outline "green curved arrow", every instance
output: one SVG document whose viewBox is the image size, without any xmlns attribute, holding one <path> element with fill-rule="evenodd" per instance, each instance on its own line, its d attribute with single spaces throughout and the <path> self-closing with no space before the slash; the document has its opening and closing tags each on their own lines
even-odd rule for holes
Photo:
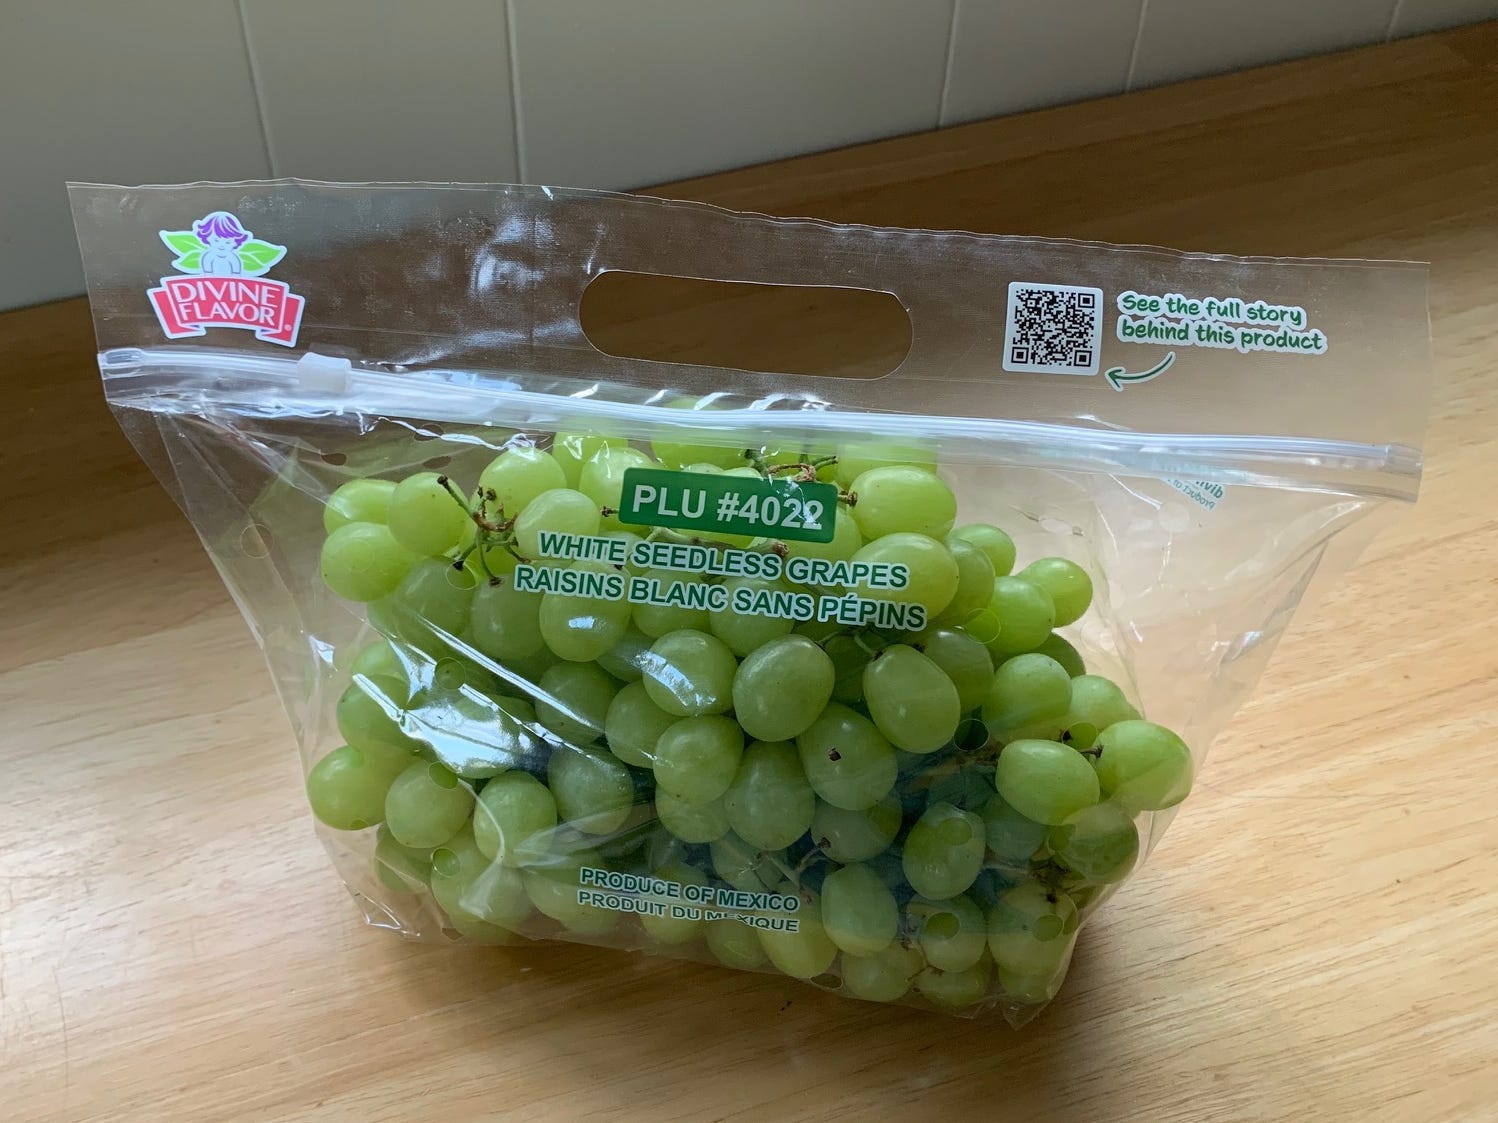
<svg viewBox="0 0 1498 1123">
<path fill-rule="evenodd" d="M 1113 367 L 1104 372 L 1104 376 L 1111 384 L 1115 390 L 1122 391 L 1125 385 L 1145 382 L 1153 379 L 1166 371 L 1173 363 L 1176 357 L 1175 351 L 1171 351 L 1154 367 L 1141 373 L 1129 374 L 1124 367 Z"/>
</svg>

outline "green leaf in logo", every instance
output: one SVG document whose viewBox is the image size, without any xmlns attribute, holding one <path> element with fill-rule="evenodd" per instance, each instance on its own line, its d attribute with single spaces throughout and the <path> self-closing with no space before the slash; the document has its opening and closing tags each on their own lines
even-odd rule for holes
<svg viewBox="0 0 1498 1123">
<path fill-rule="evenodd" d="M 196 272 L 200 267 L 202 254 L 206 247 L 192 230 L 185 231 L 160 231 L 159 235 L 168 248 L 177 256 L 172 266 L 183 272 Z"/>
<path fill-rule="evenodd" d="M 276 245 L 257 239 L 251 239 L 242 245 L 239 250 L 240 259 L 247 275 L 256 276 L 264 273 L 283 257 L 286 251 L 285 247 Z"/>
</svg>

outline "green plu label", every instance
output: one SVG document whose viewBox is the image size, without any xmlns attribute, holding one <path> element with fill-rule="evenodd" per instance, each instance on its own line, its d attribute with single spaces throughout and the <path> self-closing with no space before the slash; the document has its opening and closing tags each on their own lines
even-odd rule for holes
<svg viewBox="0 0 1498 1123">
<path fill-rule="evenodd" d="M 625 473 L 619 518 L 622 523 L 825 543 L 833 540 L 837 500 L 837 487 L 827 483 L 654 469 L 630 469 Z"/>
</svg>

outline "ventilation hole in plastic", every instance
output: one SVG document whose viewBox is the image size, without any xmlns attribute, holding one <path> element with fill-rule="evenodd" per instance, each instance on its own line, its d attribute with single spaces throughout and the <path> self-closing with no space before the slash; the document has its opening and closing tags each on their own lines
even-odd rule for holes
<svg viewBox="0 0 1498 1123">
<path fill-rule="evenodd" d="M 328 452 L 322 454 L 321 458 L 325 463 L 335 466 L 342 466 L 346 464 L 348 459 L 347 455 L 341 452 Z"/>
<path fill-rule="evenodd" d="M 453 459 L 449 456 L 444 455 L 431 458 L 422 462 L 422 467 L 431 470 L 439 470 L 449 465 Z"/>
<path fill-rule="evenodd" d="M 440 438 L 445 435 L 445 429 L 437 422 L 424 422 L 413 427 L 411 431 L 414 439 L 418 441 L 426 441 Z"/>
<path fill-rule="evenodd" d="M 271 552 L 273 540 L 269 528 L 262 524 L 255 523 L 245 528 L 241 534 L 239 543 L 242 553 L 251 558 L 263 558 L 268 556 Z"/>
</svg>

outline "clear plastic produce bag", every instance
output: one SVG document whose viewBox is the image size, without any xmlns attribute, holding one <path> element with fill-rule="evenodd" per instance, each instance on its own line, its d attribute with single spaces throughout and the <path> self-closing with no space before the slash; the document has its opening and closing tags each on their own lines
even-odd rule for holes
<svg viewBox="0 0 1498 1123">
<path fill-rule="evenodd" d="M 1253 259 L 1064 241 L 826 225 L 645 198 L 514 186 L 346 185 L 284 182 L 135 188 L 75 185 L 73 197 L 109 401 L 125 431 L 191 520 L 264 651 L 307 767 L 307 795 L 326 846 L 371 923 L 409 936 L 495 943 L 565 939 L 781 973 L 857 998 L 968 1014 L 995 1007 L 1017 1025 L 1057 993 L 1083 923 L 1142 862 L 1183 800 L 1213 738 L 1245 697 L 1310 584 L 1349 564 L 1384 507 L 1416 497 L 1429 384 L 1424 268 L 1410 263 Z M 909 315 L 909 353 L 886 378 L 811 377 L 622 358 L 593 347 L 578 318 L 585 289 L 609 271 L 789 286 L 840 286 L 892 294 Z"/>
</svg>

